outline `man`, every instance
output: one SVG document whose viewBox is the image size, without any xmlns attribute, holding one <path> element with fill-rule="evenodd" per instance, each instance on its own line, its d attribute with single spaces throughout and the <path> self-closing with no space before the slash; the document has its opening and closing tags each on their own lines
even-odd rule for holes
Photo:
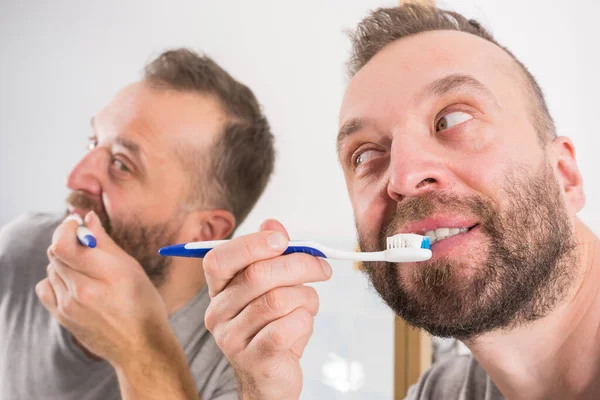
<svg viewBox="0 0 600 400">
<path fill-rule="evenodd" d="M 527 69 L 476 22 L 452 12 L 409 5 L 376 11 L 361 22 L 353 37 L 353 53 L 349 64 L 351 78 L 341 107 L 338 149 L 354 211 L 361 249 L 368 251 L 384 249 L 386 237 L 398 233 L 428 234 L 432 239 L 433 259 L 418 264 L 369 263 L 364 266 L 376 290 L 397 315 L 435 335 L 455 337 L 465 342 L 474 355 L 458 357 L 431 368 L 409 392 L 408 399 L 596 399 L 600 394 L 600 344 L 597 334 L 600 323 L 600 244 L 598 238 L 575 216 L 585 203 L 572 141 L 557 135 L 540 89 Z M 245 399 L 297 399 L 303 386 L 299 360 L 310 336 L 319 298 L 304 283 L 329 279 L 331 270 L 325 261 L 304 255 L 279 256 L 288 242 L 286 231 L 277 221 L 267 221 L 259 233 L 237 239 L 210 252 L 204 262 L 211 301 L 205 321 L 239 376 Z M 459 233 L 451 228 L 467 228 Z"/>
<path fill-rule="evenodd" d="M 202 322 L 209 299 L 200 260 L 163 258 L 156 253 L 161 246 L 174 243 L 228 238 L 245 218 L 265 188 L 274 167 L 273 137 L 252 91 L 232 77 L 209 58 L 185 49 L 166 51 L 145 67 L 143 80 L 126 87 L 92 120 L 93 131 L 88 152 L 67 177 L 69 213 L 79 214 L 97 238 L 97 248 L 84 247 L 76 241 L 77 222 L 42 214 L 29 214 L 4 227 L 0 234 L 0 393 L 2 399 L 218 399 L 237 399 L 237 385 L 230 367 Z"/>
</svg>

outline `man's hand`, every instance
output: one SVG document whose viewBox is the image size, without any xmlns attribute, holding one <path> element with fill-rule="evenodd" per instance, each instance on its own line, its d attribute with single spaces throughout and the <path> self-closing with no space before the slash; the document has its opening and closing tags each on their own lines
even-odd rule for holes
<svg viewBox="0 0 600 400">
<path fill-rule="evenodd" d="M 36 285 L 36 292 L 42 303 L 48 310 L 76 339 L 88 351 L 110 363 L 116 371 L 123 399 L 198 399 L 195 384 L 189 370 L 185 355 L 170 327 L 165 303 L 139 263 L 125 252 L 107 235 L 95 213 L 91 212 L 85 217 L 86 225 L 97 237 L 97 246 L 91 249 L 79 244 L 76 237 L 77 221 L 67 220 L 56 229 L 49 251 L 48 277 Z"/>
<path fill-rule="evenodd" d="M 234 239 L 211 250 L 204 260 L 204 269 L 211 299 L 205 318 L 206 325 L 238 374 L 244 399 L 281 400 L 298 398 L 302 388 L 302 374 L 299 361 L 312 333 L 314 317 L 317 313 L 319 304 L 317 292 L 304 283 L 328 280 L 332 274 L 331 268 L 326 261 L 306 254 L 295 254 L 280 256 L 287 246 L 289 238 L 284 227 L 276 221 L 266 221 L 257 233 Z"/>
<path fill-rule="evenodd" d="M 77 222 L 73 220 L 68 220 L 61 224 L 54 232 L 52 243 L 48 250 L 49 263 L 48 268 L 48 277 L 36 285 L 36 292 L 42 303 L 55 318 L 89 351 L 116 366 L 126 363 L 132 356 L 156 344 L 154 338 L 171 334 L 166 307 L 160 295 L 138 262 L 116 245 L 103 229 L 96 214 L 90 212 L 86 217 L 86 225 L 97 237 L 97 248 L 90 249 L 78 243 L 76 236 Z"/>
</svg>

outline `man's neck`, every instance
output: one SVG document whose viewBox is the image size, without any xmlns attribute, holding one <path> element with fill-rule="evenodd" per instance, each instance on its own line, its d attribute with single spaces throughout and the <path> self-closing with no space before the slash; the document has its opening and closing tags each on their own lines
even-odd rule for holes
<svg viewBox="0 0 600 400">
<path fill-rule="evenodd" d="M 577 398 L 586 399 L 600 392 L 600 340 L 596 337 L 600 326 L 600 240 L 582 223 L 576 219 L 576 232 L 578 240 L 577 255 L 577 264 L 573 265 L 574 283 L 569 294 L 552 313 L 541 319 L 509 331 L 489 333 L 466 343 L 475 357 L 505 396 L 511 399 L 554 399 Z"/>
<path fill-rule="evenodd" d="M 191 300 L 206 284 L 202 267 L 202 261 L 195 258 L 174 258 L 165 281 L 157 288 L 164 301 L 169 315 L 173 314 Z"/>
</svg>

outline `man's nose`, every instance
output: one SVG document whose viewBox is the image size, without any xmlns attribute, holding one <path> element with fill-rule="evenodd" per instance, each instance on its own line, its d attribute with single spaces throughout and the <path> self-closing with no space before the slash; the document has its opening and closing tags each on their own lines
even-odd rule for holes
<svg viewBox="0 0 600 400">
<path fill-rule="evenodd" d="M 427 138 L 401 138 L 393 141 L 391 150 L 389 178 L 387 189 L 388 194 L 392 199 L 399 201 L 406 197 L 413 197 L 424 194 L 426 191 L 447 189 L 451 181 L 451 173 L 443 157 L 439 155 L 435 143 Z"/>
<path fill-rule="evenodd" d="M 76 164 L 67 177 L 66 185 L 69 189 L 85 191 L 94 195 L 100 195 L 102 191 L 102 178 L 105 173 L 106 168 L 106 158 L 101 149 L 97 148 L 90 151 Z"/>
</svg>

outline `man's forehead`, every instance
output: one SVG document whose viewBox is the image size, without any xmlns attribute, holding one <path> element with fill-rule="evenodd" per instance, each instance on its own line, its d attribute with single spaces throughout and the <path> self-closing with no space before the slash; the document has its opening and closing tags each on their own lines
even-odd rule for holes
<svg viewBox="0 0 600 400">
<path fill-rule="evenodd" d="M 516 64 L 508 54 L 495 44 L 471 34 L 455 31 L 430 31 L 398 40 L 388 45 L 372 58 L 349 82 L 342 105 L 339 119 L 340 127 L 351 118 L 367 116 L 357 114 L 369 109 L 384 111 L 386 107 L 392 106 L 391 101 L 404 104 L 413 103 L 418 99 L 418 95 L 434 82 L 447 76 L 458 75 L 473 77 L 494 94 L 497 87 L 501 87 L 508 78 L 507 70 L 516 69 Z"/>
<path fill-rule="evenodd" d="M 131 126 L 140 125 L 140 129 L 152 116 L 151 110 L 155 107 L 155 96 L 149 88 L 141 82 L 136 82 L 126 86 L 117 92 L 110 100 L 92 119 L 92 126 L 100 133 L 107 135 L 113 135 L 119 133 L 124 134 Z"/>
<path fill-rule="evenodd" d="M 135 141 L 144 141 L 160 142 L 166 145 L 178 143 L 184 146 L 202 146 L 213 142 L 216 135 L 221 133 L 226 119 L 225 114 L 219 102 L 211 96 L 204 96 L 196 93 L 154 88 L 143 82 L 138 82 L 126 87 L 116 94 L 107 106 L 94 118 L 95 122 L 102 134 L 124 136 Z"/>
</svg>

